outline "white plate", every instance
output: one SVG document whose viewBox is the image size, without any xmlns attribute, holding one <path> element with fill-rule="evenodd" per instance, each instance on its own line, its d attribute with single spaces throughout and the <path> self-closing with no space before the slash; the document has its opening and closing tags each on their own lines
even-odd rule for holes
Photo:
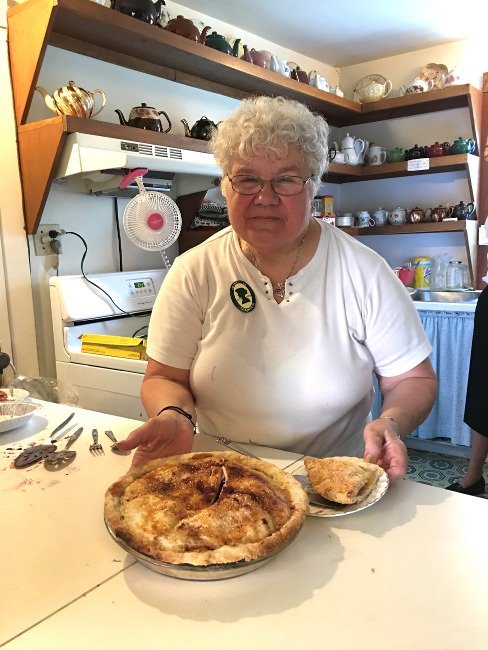
<svg viewBox="0 0 488 650">
<path fill-rule="evenodd" d="M 310 508 L 309 515 L 319 517 L 341 517 L 355 513 L 365 509 L 373 505 L 383 497 L 387 490 L 389 485 L 389 481 L 388 476 L 382 468 L 380 476 L 374 488 L 367 498 L 358 503 L 350 505 L 343 505 L 338 504 L 331 508 L 310 504 Z M 307 491 L 306 487 L 303 488 Z"/>
<path fill-rule="evenodd" d="M 9 431 L 24 425 L 31 417 L 36 410 L 40 408 L 38 404 L 25 402 L 10 402 L 0 403 L 0 433 Z"/>
<path fill-rule="evenodd" d="M 24 400 L 29 397 L 30 393 L 26 390 L 20 389 L 13 389 L 11 394 L 10 388 L 2 388 L 1 391 L 7 395 L 7 399 L 0 402 L 0 404 L 5 403 L 15 402 Z"/>
</svg>

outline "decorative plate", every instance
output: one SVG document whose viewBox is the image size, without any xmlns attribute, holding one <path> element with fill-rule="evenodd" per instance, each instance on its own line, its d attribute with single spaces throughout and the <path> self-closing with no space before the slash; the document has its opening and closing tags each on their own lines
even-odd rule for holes
<svg viewBox="0 0 488 650">
<path fill-rule="evenodd" d="M 433 89 L 437 90 L 443 88 L 444 86 L 445 79 L 448 73 L 448 68 L 443 64 L 428 63 L 419 73 L 419 78 L 426 81 L 431 80 L 434 82 Z"/>
<path fill-rule="evenodd" d="M 366 499 L 358 503 L 350 505 L 334 504 L 330 507 L 326 506 L 321 506 L 310 503 L 309 516 L 322 517 L 340 517 L 352 514 L 365 509 L 373 505 L 383 497 L 387 490 L 389 485 L 389 481 L 388 476 L 383 469 L 375 487 Z M 310 484 L 304 484 L 303 480 L 300 480 L 304 489 L 313 500 L 313 495 L 317 495 L 320 500 L 322 498 L 314 492 Z"/>
</svg>

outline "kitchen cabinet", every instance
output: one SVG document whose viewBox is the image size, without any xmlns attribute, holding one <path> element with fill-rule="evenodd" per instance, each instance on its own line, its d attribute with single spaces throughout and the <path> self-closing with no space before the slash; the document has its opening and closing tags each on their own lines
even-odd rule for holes
<svg viewBox="0 0 488 650">
<path fill-rule="evenodd" d="M 208 145 L 197 140 L 115 125 L 98 120 L 73 118 L 63 116 L 27 123 L 32 98 L 47 46 L 53 46 L 191 86 L 237 98 L 241 98 L 258 93 L 283 96 L 305 102 L 312 110 L 322 113 L 331 125 L 339 127 L 392 119 L 463 107 L 469 109 L 475 140 L 479 142 L 482 92 L 468 84 L 363 105 L 307 85 L 259 67 L 87 0 L 29 0 L 8 10 L 8 38 L 26 224 L 27 233 L 31 234 L 37 231 L 52 180 L 67 134 L 77 131 L 183 148 L 200 150 Z M 473 200 L 477 199 L 478 157 L 473 155 L 455 155 L 431 160 L 430 169 L 420 172 L 407 172 L 406 163 L 393 163 L 374 168 L 342 166 L 331 163 L 327 181 L 337 183 L 354 182 L 411 175 L 415 173 L 439 173 L 463 169 L 467 175 Z M 438 227 L 438 232 L 449 231 L 452 224 L 428 224 Z M 424 231 L 418 225 L 410 225 L 408 233 Z"/>
</svg>

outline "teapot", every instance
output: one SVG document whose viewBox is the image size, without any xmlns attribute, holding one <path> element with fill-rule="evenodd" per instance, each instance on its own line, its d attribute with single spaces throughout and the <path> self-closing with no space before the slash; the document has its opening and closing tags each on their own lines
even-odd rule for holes
<svg viewBox="0 0 488 650">
<path fill-rule="evenodd" d="M 181 121 L 183 124 L 185 132 L 185 137 L 189 137 L 197 139 L 206 140 L 210 140 L 212 136 L 214 129 L 217 129 L 220 122 L 216 124 L 210 120 L 205 116 L 204 116 L 199 120 L 190 128 L 188 123 L 186 119 L 182 119 Z"/>
<path fill-rule="evenodd" d="M 344 93 L 339 86 L 334 86 L 336 87 L 330 87 L 328 91 L 335 95 L 340 97 L 344 97 Z"/>
<path fill-rule="evenodd" d="M 413 223 L 411 224 L 425 222 L 426 216 L 424 210 L 418 207 L 414 207 L 416 208 L 410 209 L 407 213 L 406 218 L 408 222 Z"/>
<path fill-rule="evenodd" d="M 440 222 L 444 219 L 450 217 L 452 214 L 454 208 L 440 205 L 435 208 L 431 208 L 428 212 L 428 216 L 432 222 Z"/>
<path fill-rule="evenodd" d="M 52 96 L 45 90 L 43 86 L 38 85 L 35 89 L 43 95 L 46 104 L 50 110 L 59 115 L 67 115 L 84 118 L 89 118 L 98 114 L 104 108 L 106 101 L 106 95 L 102 90 L 98 89 L 92 92 L 85 90 L 81 87 L 77 87 L 73 81 L 69 81 L 67 85 L 58 89 L 53 92 Z M 95 96 L 98 92 L 102 99 L 102 103 L 99 109 L 94 111 L 95 101 Z"/>
<path fill-rule="evenodd" d="M 471 138 L 463 139 L 462 137 L 458 137 L 453 143 L 449 150 L 449 154 L 474 153 L 476 146 L 475 141 Z"/>
<path fill-rule="evenodd" d="M 366 145 L 365 141 L 359 138 L 352 137 L 348 132 L 341 142 L 341 148 L 342 152 L 348 156 L 348 164 L 355 165 L 359 165 L 359 157 L 364 155 Z"/>
<path fill-rule="evenodd" d="M 308 76 L 310 85 L 317 88 L 325 91 L 329 91 L 329 85 L 324 77 L 315 71 L 311 71 Z"/>
<path fill-rule="evenodd" d="M 238 56 L 240 42 L 240 38 L 235 40 L 233 46 L 227 41 L 223 35 L 219 34 L 214 30 L 213 32 L 207 35 L 205 39 L 205 45 L 206 45 L 212 48 L 236 57 Z"/>
<path fill-rule="evenodd" d="M 452 216 L 458 218 L 456 219 L 463 220 L 470 219 L 472 214 L 474 213 L 475 207 L 473 201 L 466 204 L 461 200 L 460 203 L 452 207 Z"/>
<path fill-rule="evenodd" d="M 376 225 L 378 226 L 382 226 L 386 224 L 388 220 L 390 213 L 386 210 L 379 207 L 373 214 L 373 218 Z"/>
<path fill-rule="evenodd" d="M 267 68 L 267 61 L 266 57 L 264 53 L 256 50 L 253 48 L 249 49 L 247 45 L 244 45 L 244 55 L 240 57 L 243 60 L 248 61 L 260 67 Z"/>
<path fill-rule="evenodd" d="M 307 73 L 298 66 L 295 67 L 297 68 L 292 69 L 291 72 L 290 77 L 302 83 L 309 84 L 309 79 Z"/>
<path fill-rule="evenodd" d="M 405 223 L 406 219 L 406 210 L 399 206 L 392 211 L 388 218 L 389 222 L 393 225 L 399 225 Z"/>
<path fill-rule="evenodd" d="M 274 55 L 272 55 L 270 62 L 270 70 L 277 72 L 285 76 L 290 76 L 290 69 L 286 61 Z"/>
<path fill-rule="evenodd" d="M 443 156 L 447 155 L 449 150 L 451 146 L 449 142 L 445 142 L 441 144 L 436 141 L 435 143 L 429 146 L 424 147 L 424 151 L 427 157 L 436 157 Z"/>
<path fill-rule="evenodd" d="M 383 83 L 379 80 L 372 80 L 368 83 L 358 84 L 354 90 L 355 93 L 361 103 L 369 103 L 381 100 L 388 96 L 392 89 L 392 84 L 390 80 L 387 80 Z"/>
<path fill-rule="evenodd" d="M 161 17 L 162 8 L 165 4 L 164 0 L 158 0 L 154 3 L 153 0 L 111 0 L 111 8 L 115 10 L 133 17 L 153 25 L 157 25 Z"/>
<path fill-rule="evenodd" d="M 405 160 L 405 151 L 403 148 L 399 147 L 395 147 L 395 148 L 388 151 L 387 154 L 387 162 L 391 163 L 396 162 L 400 162 Z"/>
<path fill-rule="evenodd" d="M 406 150 L 405 155 L 405 160 L 410 160 L 417 159 L 425 157 L 425 149 L 424 147 L 420 147 L 416 144 L 410 149 Z"/>
<path fill-rule="evenodd" d="M 166 133 L 170 131 L 172 126 L 170 119 L 165 111 L 158 111 L 153 107 L 148 106 L 144 103 L 141 103 L 141 106 L 133 107 L 130 113 L 128 122 L 126 121 L 123 114 L 120 109 L 115 109 L 121 125 L 129 126 L 153 131 Z M 159 117 L 162 113 L 168 122 L 168 128 L 164 130 Z"/>
<path fill-rule="evenodd" d="M 193 22 L 192 20 L 185 18 L 181 15 L 176 15 L 178 16 L 174 19 L 169 20 L 164 29 L 193 41 L 205 44 L 206 35 L 211 28 L 208 26 L 204 27 L 201 32 Z"/>
</svg>

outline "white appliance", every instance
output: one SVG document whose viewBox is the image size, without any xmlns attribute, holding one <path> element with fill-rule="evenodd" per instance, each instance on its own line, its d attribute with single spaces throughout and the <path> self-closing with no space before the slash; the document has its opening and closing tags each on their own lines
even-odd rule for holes
<svg viewBox="0 0 488 650">
<path fill-rule="evenodd" d="M 51 277 L 49 283 L 53 328 L 57 379 L 75 386 L 79 393 L 81 406 L 88 409 L 140 420 L 144 420 L 146 416 L 139 394 L 147 361 L 82 353 L 80 336 L 84 333 L 124 336 L 137 336 L 146 335 L 151 311 L 167 270 L 152 270 L 106 273 L 89 275 L 88 279 L 106 291 L 119 308 L 115 306 L 103 292 L 85 280 L 82 275 Z"/>
<path fill-rule="evenodd" d="M 221 173 L 212 154 L 180 148 L 75 132 L 67 136 L 54 176 L 62 184 L 77 183 L 76 191 L 84 190 L 92 193 L 121 196 L 118 186 L 128 169 L 147 168 L 150 172 L 145 182 L 148 189 L 159 189 L 167 192 L 171 187 L 171 179 L 176 174 L 185 174 L 208 177 L 220 177 Z M 125 196 L 133 196 L 136 192 L 136 188 L 132 186 L 131 190 L 125 190 Z"/>
</svg>

